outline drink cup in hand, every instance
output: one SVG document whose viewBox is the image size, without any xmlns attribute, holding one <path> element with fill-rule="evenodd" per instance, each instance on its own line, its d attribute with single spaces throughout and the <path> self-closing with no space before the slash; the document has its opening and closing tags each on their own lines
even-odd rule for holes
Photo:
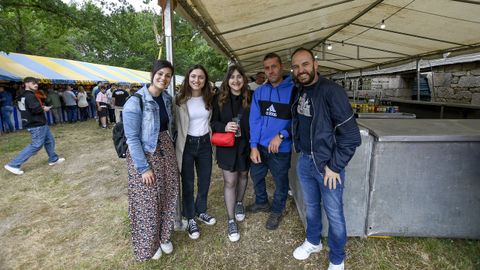
<svg viewBox="0 0 480 270">
<path fill-rule="evenodd" d="M 236 123 L 237 127 L 237 129 L 235 133 L 235 137 L 240 137 L 241 135 L 240 123 L 240 119 L 239 117 L 235 117 L 231 120 Z"/>
</svg>

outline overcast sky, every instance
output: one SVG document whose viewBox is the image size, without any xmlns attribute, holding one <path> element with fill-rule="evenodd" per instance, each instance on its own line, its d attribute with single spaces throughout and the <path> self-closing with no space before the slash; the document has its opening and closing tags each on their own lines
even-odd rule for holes
<svg viewBox="0 0 480 270">
<path fill-rule="evenodd" d="M 148 9 L 154 9 L 158 15 L 160 12 L 160 8 L 157 4 L 158 2 L 157 0 L 153 0 L 147 5 L 143 4 L 143 0 L 128 0 L 129 3 L 138 11 Z M 84 0 L 61 0 L 66 3 L 74 2 L 78 3 L 82 3 L 87 2 Z M 97 3 L 100 1 L 98 0 L 92 0 L 93 3 Z M 112 2 L 116 2 L 118 1 L 112 0 L 107 0 L 105 1 Z M 99 3 L 98 6 L 100 6 Z"/>
</svg>

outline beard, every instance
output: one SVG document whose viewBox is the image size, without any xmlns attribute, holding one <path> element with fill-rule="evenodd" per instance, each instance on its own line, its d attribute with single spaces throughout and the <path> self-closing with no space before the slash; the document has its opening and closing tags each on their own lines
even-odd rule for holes
<svg viewBox="0 0 480 270">
<path fill-rule="evenodd" d="M 315 78 L 315 70 L 313 70 L 308 73 L 304 72 L 295 76 L 295 79 L 297 83 L 299 83 L 303 85 L 308 85 L 312 83 Z M 308 74 L 308 79 L 303 81 L 299 77 L 305 74 Z"/>
</svg>

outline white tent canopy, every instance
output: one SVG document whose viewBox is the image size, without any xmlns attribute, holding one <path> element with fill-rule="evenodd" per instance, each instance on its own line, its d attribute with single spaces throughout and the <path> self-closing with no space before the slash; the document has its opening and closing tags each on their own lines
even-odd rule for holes
<svg viewBox="0 0 480 270">
<path fill-rule="evenodd" d="M 232 1 L 216 0 L 179 0 L 178 12 L 197 27 L 212 45 L 233 61 L 238 62 L 250 73 L 261 70 L 263 57 L 268 52 L 277 52 L 286 64 L 284 68 L 289 69 L 289 55 L 297 48 L 301 46 L 312 49 L 318 58 L 321 68 L 321 72 L 332 73 L 354 70 L 364 70 L 386 66 L 418 58 L 437 57 L 445 52 L 450 52 L 454 55 L 480 51 L 480 1 L 470 0 L 325 0 L 310 1 L 268 0 L 263 1 L 253 0 Z"/>
</svg>

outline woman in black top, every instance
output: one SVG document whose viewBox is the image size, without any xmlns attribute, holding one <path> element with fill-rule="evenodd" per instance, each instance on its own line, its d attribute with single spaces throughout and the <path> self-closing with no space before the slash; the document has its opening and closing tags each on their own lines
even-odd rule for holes
<svg viewBox="0 0 480 270">
<path fill-rule="evenodd" d="M 228 236 L 231 242 L 239 240 L 240 236 L 235 219 L 240 222 L 245 218 L 245 214 L 243 204 L 243 199 L 247 183 L 248 175 L 248 171 L 250 167 L 249 126 L 249 115 L 251 99 L 251 95 L 247 83 L 247 78 L 244 72 L 240 66 L 233 65 L 229 67 L 226 75 L 222 83 L 219 94 L 215 96 L 213 104 L 213 113 L 211 121 L 212 132 L 236 132 L 235 145 L 232 147 L 216 147 L 216 157 L 218 165 L 222 170 L 224 178 L 224 194 L 228 217 Z M 237 122 L 235 118 L 239 119 Z"/>
</svg>

